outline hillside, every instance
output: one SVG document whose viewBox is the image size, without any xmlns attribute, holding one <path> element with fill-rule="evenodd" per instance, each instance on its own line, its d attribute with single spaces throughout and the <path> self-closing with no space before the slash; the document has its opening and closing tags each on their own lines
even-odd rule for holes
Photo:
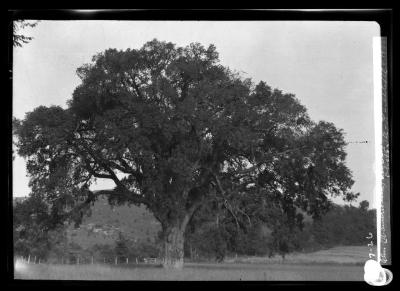
<svg viewBox="0 0 400 291">
<path fill-rule="evenodd" d="M 71 225 L 68 229 L 67 234 L 69 241 L 76 243 L 85 249 L 97 244 L 106 244 L 113 245 L 121 232 L 125 238 L 137 242 L 154 242 L 161 228 L 160 224 L 148 210 L 143 206 L 138 207 L 134 205 L 129 206 L 125 205 L 121 206 L 110 206 L 106 198 L 100 198 L 91 208 L 92 214 L 85 218 L 79 228 L 75 228 Z M 312 222 L 312 218 L 303 212 L 306 222 Z M 266 226 L 265 228 L 267 233 L 272 232 Z"/>
<path fill-rule="evenodd" d="M 118 237 L 119 233 L 122 233 L 124 237 L 136 242 L 153 242 L 161 228 L 160 224 L 148 210 L 143 206 L 139 207 L 134 205 L 128 206 L 127 205 L 111 207 L 105 198 L 100 198 L 92 207 L 90 216 L 85 217 L 81 225 L 77 228 L 70 226 L 67 233 L 70 241 L 79 244 L 82 248 L 86 248 L 95 244 L 113 244 Z"/>
<path fill-rule="evenodd" d="M 84 218 L 82 223 L 77 229 L 70 225 L 67 230 L 68 241 L 75 244 L 72 248 L 89 249 L 96 245 L 109 245 L 113 250 L 120 235 L 130 241 L 128 245 L 136 247 L 156 247 L 153 243 L 157 238 L 161 228 L 160 224 L 145 207 L 132 206 L 110 206 L 106 198 L 101 198 L 91 207 L 91 215 Z M 292 247 L 291 251 L 298 251 L 307 252 L 342 245 L 365 245 L 370 242 L 364 238 L 369 233 L 375 231 L 376 227 L 375 219 L 377 214 L 374 209 L 368 211 L 368 205 L 361 206 L 361 202 L 359 207 L 335 205 L 321 220 L 315 221 L 309 216 L 305 215 L 305 226 L 303 230 L 290 236 L 282 236 Z M 235 240 L 232 248 L 225 251 L 237 253 L 260 255 L 270 254 L 271 247 L 268 241 L 272 231 L 265 226 L 255 232 L 247 234 L 243 233 L 240 237 L 236 234 L 231 239 Z M 212 253 L 215 249 L 216 234 L 213 225 L 204 225 L 188 237 L 189 247 L 188 252 L 200 253 L 205 256 L 213 255 Z M 44 248 L 35 240 L 31 242 L 29 240 L 18 247 L 20 252 L 25 252 L 27 248 L 31 251 L 33 243 L 40 251 Z M 28 214 L 26 218 L 28 226 L 32 222 Z M 18 197 L 13 202 L 22 201 Z M 28 206 L 19 211 L 27 211 Z M 23 236 L 22 241 L 27 240 Z"/>
</svg>

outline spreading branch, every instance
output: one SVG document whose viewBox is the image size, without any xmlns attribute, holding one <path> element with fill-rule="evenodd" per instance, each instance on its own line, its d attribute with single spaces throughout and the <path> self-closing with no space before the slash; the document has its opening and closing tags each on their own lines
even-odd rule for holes
<svg viewBox="0 0 400 291">
<path fill-rule="evenodd" d="M 215 181 L 220 194 L 222 195 L 224 205 L 226 209 L 227 209 L 234 219 L 236 224 L 237 229 L 241 228 L 240 227 L 239 224 L 238 219 L 233 210 L 233 208 L 228 201 L 225 194 L 226 193 L 222 186 L 221 182 L 218 176 L 210 170 L 212 175 L 213 175 Z"/>
</svg>

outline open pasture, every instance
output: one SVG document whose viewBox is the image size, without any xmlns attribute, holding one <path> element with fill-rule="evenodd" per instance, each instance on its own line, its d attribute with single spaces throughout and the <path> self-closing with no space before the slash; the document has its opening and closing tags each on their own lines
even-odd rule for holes
<svg viewBox="0 0 400 291">
<path fill-rule="evenodd" d="M 158 281 L 171 280 L 188 280 L 192 281 L 207 280 L 229 280 L 238 281 L 242 280 L 289 281 L 343 281 L 363 281 L 363 266 L 355 265 L 301 265 L 297 264 L 293 265 L 289 264 L 199 264 L 187 263 L 183 270 L 168 270 L 158 267 L 137 268 L 118 267 L 102 265 L 52 265 L 44 264 L 30 265 L 22 270 L 16 270 L 15 275 L 15 279 L 48 280 L 154 280 Z"/>
<path fill-rule="evenodd" d="M 189 280 L 193 281 L 206 280 L 229 280 L 238 281 L 242 280 L 287 281 L 363 281 L 363 264 L 368 258 L 368 253 L 364 247 L 338 247 L 308 254 L 296 254 L 288 255 L 284 261 L 273 258 L 238 258 L 235 262 L 215 263 L 199 263 L 187 262 L 182 270 L 167 270 L 154 265 L 105 265 L 101 264 L 85 265 L 28 264 L 20 260 L 16 265 L 15 279 L 75 280 L 154 280 L 158 281 L 171 280 Z"/>
</svg>

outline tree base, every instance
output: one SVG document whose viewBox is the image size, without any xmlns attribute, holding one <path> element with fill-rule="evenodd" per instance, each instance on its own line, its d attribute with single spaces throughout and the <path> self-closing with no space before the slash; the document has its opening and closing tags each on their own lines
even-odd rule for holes
<svg viewBox="0 0 400 291">
<path fill-rule="evenodd" d="M 165 244 L 165 249 L 163 267 L 170 269 L 183 269 L 184 245 L 184 231 L 178 227 L 173 227 L 168 229 Z"/>
<path fill-rule="evenodd" d="M 168 269 L 182 269 L 184 264 L 183 259 L 181 260 L 164 260 L 163 265 L 162 263 L 163 268 Z"/>
</svg>

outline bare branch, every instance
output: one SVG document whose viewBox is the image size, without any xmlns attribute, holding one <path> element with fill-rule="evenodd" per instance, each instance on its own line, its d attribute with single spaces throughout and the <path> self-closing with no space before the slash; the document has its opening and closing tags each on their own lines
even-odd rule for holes
<svg viewBox="0 0 400 291">
<path fill-rule="evenodd" d="M 239 225 L 238 219 L 234 212 L 232 207 L 229 203 L 226 197 L 225 192 L 220 181 L 220 180 L 216 174 L 210 170 L 212 174 L 213 175 L 220 193 L 221 194 L 223 198 L 223 202 L 225 207 L 230 213 L 234 218 L 236 223 L 236 227 L 239 229 L 240 226 Z"/>
<path fill-rule="evenodd" d="M 250 218 L 248 214 L 244 211 L 239 208 L 236 208 L 237 212 L 238 211 L 247 217 L 248 221 L 250 226 L 252 226 L 252 223 Z"/>
<path fill-rule="evenodd" d="M 188 209 L 186 214 L 182 222 L 181 227 L 183 229 L 185 229 L 187 224 L 188 224 L 194 213 L 198 208 L 202 205 L 203 199 L 201 199 L 191 205 L 192 206 Z"/>
</svg>

